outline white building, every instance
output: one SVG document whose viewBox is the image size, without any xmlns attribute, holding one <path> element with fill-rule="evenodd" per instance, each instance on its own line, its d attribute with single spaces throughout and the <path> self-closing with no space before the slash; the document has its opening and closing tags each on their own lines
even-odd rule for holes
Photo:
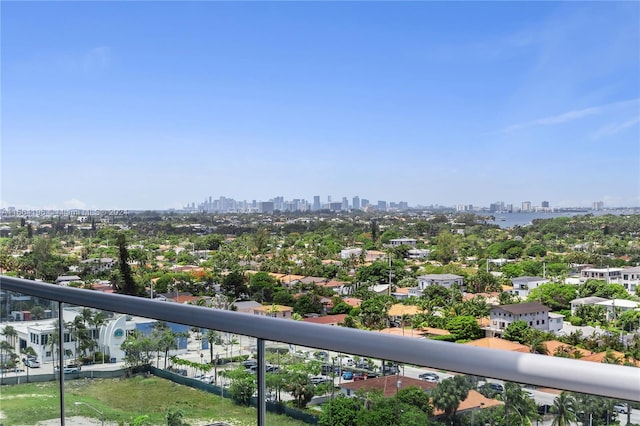
<svg viewBox="0 0 640 426">
<path fill-rule="evenodd" d="M 634 295 L 640 286 L 640 267 L 631 267 L 629 268 L 624 268 L 621 274 L 621 278 L 618 282 L 623 285 L 628 292 Z"/>
<path fill-rule="evenodd" d="M 527 276 L 512 278 L 513 290 L 512 288 L 511 293 L 524 299 L 528 297 L 530 291 L 536 288 L 542 284 L 548 283 L 550 281 L 544 278 Z"/>
<path fill-rule="evenodd" d="M 104 324 L 98 328 L 87 325 L 88 332 L 96 344 L 96 351 L 106 354 L 107 359 L 117 362 L 123 361 L 125 353 L 119 348 L 128 335 L 137 330 L 147 335 L 158 321 L 146 318 L 131 317 L 123 314 L 116 314 L 111 318 L 107 318 Z M 57 353 L 58 349 L 57 344 L 52 346 L 52 341 L 56 333 L 56 327 L 57 319 L 49 319 L 45 320 L 23 321 L 9 323 L 18 333 L 17 343 L 18 347 L 14 349 L 19 353 L 28 347 L 33 348 L 40 362 L 49 362 L 58 359 Z M 63 338 L 63 351 L 66 355 L 64 360 L 77 359 L 82 356 L 81 350 L 78 346 L 74 334 L 67 326 Z M 81 308 L 64 308 L 63 313 L 63 322 L 68 323 L 73 322 L 75 318 L 81 314 Z M 177 339 L 178 350 L 171 351 L 172 354 L 182 353 L 186 351 L 186 337 Z M 190 327 L 168 323 L 167 325 L 174 331 L 187 331 Z M 56 354 L 52 353 L 55 348 Z"/>
<path fill-rule="evenodd" d="M 622 276 L 622 272 L 625 270 L 621 268 L 583 268 L 580 273 L 580 281 L 583 283 L 588 280 L 593 279 L 606 281 L 608 283 L 617 282 Z"/>
<path fill-rule="evenodd" d="M 427 286 L 438 285 L 450 289 L 455 285 L 462 289 L 464 284 L 464 280 L 463 277 L 453 274 L 429 274 L 416 277 L 418 280 L 418 287 L 409 288 L 408 293 L 409 296 L 420 297 Z"/>
<path fill-rule="evenodd" d="M 391 239 L 390 242 L 391 247 L 397 247 L 403 245 L 408 245 L 414 247 L 415 247 L 417 242 L 415 239 L 409 238 L 400 238 L 396 239 Z"/>
<path fill-rule="evenodd" d="M 358 258 L 361 254 L 363 249 L 359 248 L 349 248 L 341 250 L 340 254 L 340 258 L 343 259 L 348 259 L 352 257 L 352 256 Z"/>
<path fill-rule="evenodd" d="M 550 309 L 539 302 L 526 303 L 506 305 L 502 305 L 495 307 L 490 310 L 490 330 L 495 334 L 501 335 L 510 324 L 516 321 L 523 321 L 533 328 L 544 331 L 550 331 L 549 322 L 550 318 L 549 313 Z"/>
<path fill-rule="evenodd" d="M 430 255 L 430 250 L 426 249 L 409 249 L 407 253 L 409 258 L 412 259 L 421 259 L 428 258 Z"/>
<path fill-rule="evenodd" d="M 596 306 L 604 306 L 607 311 L 607 320 L 613 320 L 617 318 L 617 316 L 626 311 L 631 310 L 638 309 L 640 306 L 640 302 L 636 302 L 628 300 L 622 299 L 615 299 L 611 300 L 607 300 L 595 303 Z"/>
</svg>

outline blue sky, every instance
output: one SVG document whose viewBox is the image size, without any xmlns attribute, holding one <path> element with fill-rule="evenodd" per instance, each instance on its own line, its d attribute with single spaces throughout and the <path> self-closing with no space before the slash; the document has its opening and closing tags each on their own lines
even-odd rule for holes
<svg viewBox="0 0 640 426">
<path fill-rule="evenodd" d="M 510 203 L 549 201 L 552 206 L 590 206 L 593 201 L 604 201 L 606 206 L 640 206 L 640 7 L 638 2 L 343 2 L 3 2 L 1 12 L 2 127 L 0 199 L 3 207 L 163 209 L 222 195 L 240 200 L 264 200 L 281 195 L 288 199 L 332 195 L 335 200 L 356 195 L 369 199 L 443 205 L 470 204 L 481 206 L 500 200 Z"/>
</svg>

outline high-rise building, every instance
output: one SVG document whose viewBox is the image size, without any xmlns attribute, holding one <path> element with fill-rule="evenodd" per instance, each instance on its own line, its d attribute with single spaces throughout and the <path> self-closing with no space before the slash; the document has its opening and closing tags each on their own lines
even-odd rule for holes
<svg viewBox="0 0 640 426">
<path fill-rule="evenodd" d="M 524 212 L 528 212 L 532 211 L 532 205 L 530 201 L 524 201 L 526 202 L 522 202 L 521 210 Z"/>
<path fill-rule="evenodd" d="M 320 210 L 321 207 L 320 202 L 320 197 L 319 195 L 315 195 L 313 198 L 313 203 L 312 210 L 314 211 L 316 211 Z"/>
<path fill-rule="evenodd" d="M 342 209 L 342 205 L 344 205 L 340 202 L 332 202 L 330 203 L 329 204 L 329 209 L 332 211 L 341 211 Z"/>
<path fill-rule="evenodd" d="M 273 213 L 274 211 L 274 204 L 271 200 L 270 202 L 260 202 L 260 204 L 259 211 L 262 213 Z"/>
<path fill-rule="evenodd" d="M 361 208 L 363 209 L 369 205 L 370 205 L 370 203 L 368 199 L 362 199 L 361 202 Z"/>
<path fill-rule="evenodd" d="M 347 197 L 343 197 L 342 200 L 342 209 L 343 211 L 347 211 L 349 209 L 349 205 Z"/>
<path fill-rule="evenodd" d="M 604 202 L 600 201 L 598 201 L 592 203 L 592 209 L 597 211 L 602 210 L 603 210 L 604 206 Z"/>
<path fill-rule="evenodd" d="M 360 200 L 359 196 L 354 196 L 352 200 L 352 207 L 354 210 L 358 210 L 361 208 L 360 204 Z"/>
<path fill-rule="evenodd" d="M 387 209 L 387 202 L 382 200 L 379 200 L 377 204 L 377 206 L 378 210 L 382 211 L 386 211 Z"/>
<path fill-rule="evenodd" d="M 543 208 L 549 208 L 550 206 L 550 205 L 549 201 L 542 201 L 541 206 Z"/>
</svg>

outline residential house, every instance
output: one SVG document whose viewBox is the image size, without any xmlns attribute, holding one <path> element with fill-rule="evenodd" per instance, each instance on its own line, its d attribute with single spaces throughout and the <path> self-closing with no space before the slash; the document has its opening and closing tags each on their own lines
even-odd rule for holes
<svg viewBox="0 0 640 426">
<path fill-rule="evenodd" d="M 608 283 L 617 282 L 622 276 L 623 268 L 585 268 L 580 271 L 580 282 L 582 283 L 586 281 L 591 279 L 600 280 L 606 281 Z"/>
<path fill-rule="evenodd" d="M 65 275 L 61 276 L 58 276 L 55 282 L 55 284 L 63 286 L 67 286 L 71 283 L 83 283 L 80 277 L 76 275 Z"/>
<path fill-rule="evenodd" d="M 623 269 L 621 278 L 618 282 L 623 285 L 628 292 L 634 295 L 640 287 L 640 267 L 631 267 L 629 268 L 625 268 Z"/>
<path fill-rule="evenodd" d="M 404 237 L 406 238 L 391 239 L 390 242 L 391 247 L 398 247 L 402 245 L 408 245 L 415 248 L 417 240 L 413 239 Z"/>
<path fill-rule="evenodd" d="M 512 278 L 512 283 L 513 287 L 511 293 L 523 299 L 527 298 L 531 290 L 532 290 L 543 284 L 550 282 L 548 279 L 537 277 L 527 276 Z"/>
<path fill-rule="evenodd" d="M 506 305 L 501 305 L 491 308 L 490 313 L 490 323 L 489 330 L 494 336 L 501 335 L 508 326 L 512 323 L 520 320 L 525 322 L 532 328 L 544 331 L 549 331 L 549 315 L 550 309 L 539 302 L 526 303 Z"/>
<path fill-rule="evenodd" d="M 393 305 L 390 307 L 387 315 L 391 324 L 395 324 L 397 326 L 403 326 L 403 322 L 409 322 L 416 314 L 423 312 L 418 306 L 412 305 L 406 305 L 398 303 Z"/>
<path fill-rule="evenodd" d="M 273 304 L 264 306 L 256 307 L 252 310 L 254 315 L 265 316 L 276 318 L 280 318 L 291 319 L 293 312 L 293 308 L 288 306 L 280 305 Z"/>
<path fill-rule="evenodd" d="M 346 318 L 346 314 L 335 314 L 337 315 L 332 315 L 320 316 L 316 317 L 304 318 L 303 321 L 306 322 L 325 325 L 333 326 L 337 326 L 341 324 L 344 320 Z"/>
<path fill-rule="evenodd" d="M 427 249 L 411 249 L 407 252 L 408 258 L 413 259 L 424 259 L 429 257 L 431 251 Z"/>
<path fill-rule="evenodd" d="M 626 311 L 638 309 L 640 307 L 640 303 L 634 301 L 622 299 L 614 299 L 612 300 L 607 300 L 595 303 L 596 306 L 602 306 L 606 308 L 607 314 L 607 320 L 609 321 L 614 320 L 622 313 Z"/>
<path fill-rule="evenodd" d="M 346 397 L 355 397 L 357 392 L 361 390 L 368 392 L 375 390 L 380 390 L 384 397 L 388 397 L 395 396 L 399 389 L 413 386 L 428 392 L 434 389 L 438 383 L 433 383 L 422 380 L 404 376 L 392 375 L 364 380 L 349 382 L 344 382 L 340 384 L 340 390 Z"/>
<path fill-rule="evenodd" d="M 576 314 L 576 311 L 579 306 L 588 305 L 594 305 L 597 303 L 609 300 L 605 298 L 592 296 L 593 297 L 587 297 L 575 299 L 570 302 L 571 308 L 571 314 L 574 315 Z"/>
<path fill-rule="evenodd" d="M 492 349 L 528 353 L 530 352 L 530 348 L 528 346 L 515 342 L 495 337 L 487 337 L 468 342 L 463 344 L 470 346 Z"/>
<path fill-rule="evenodd" d="M 340 258 L 343 259 L 348 259 L 352 257 L 358 258 L 361 254 L 363 249 L 361 248 L 349 248 L 341 250 L 340 254 Z"/>
<path fill-rule="evenodd" d="M 427 286 L 438 285 L 450 289 L 454 286 L 457 286 L 462 289 L 464 285 L 464 281 L 463 277 L 453 274 L 429 274 L 427 275 L 422 275 L 417 277 L 418 281 L 418 286 L 409 289 L 409 296 L 420 297 Z"/>
<path fill-rule="evenodd" d="M 83 270 L 88 273 L 95 274 L 103 272 L 108 271 L 115 267 L 116 263 L 117 263 L 115 259 L 111 258 L 90 258 L 85 260 L 80 261 L 80 265 Z"/>
</svg>

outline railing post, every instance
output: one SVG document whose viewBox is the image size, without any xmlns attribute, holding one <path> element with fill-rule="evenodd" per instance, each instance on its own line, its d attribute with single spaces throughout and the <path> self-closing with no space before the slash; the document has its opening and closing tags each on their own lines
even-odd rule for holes
<svg viewBox="0 0 640 426">
<path fill-rule="evenodd" d="M 61 426 L 65 426 L 65 413 L 64 390 L 64 351 L 63 345 L 64 343 L 64 332 L 63 307 L 63 302 L 58 302 L 58 367 L 60 403 L 60 416 Z M 55 371 L 55 365 L 54 367 L 54 373 Z"/>
<path fill-rule="evenodd" d="M 257 426 L 266 426 L 266 404 L 265 400 L 266 396 L 266 382 L 265 377 L 266 373 L 265 354 L 265 343 L 264 339 L 258 338 L 257 341 L 257 402 L 256 406 L 257 410 Z"/>
</svg>

